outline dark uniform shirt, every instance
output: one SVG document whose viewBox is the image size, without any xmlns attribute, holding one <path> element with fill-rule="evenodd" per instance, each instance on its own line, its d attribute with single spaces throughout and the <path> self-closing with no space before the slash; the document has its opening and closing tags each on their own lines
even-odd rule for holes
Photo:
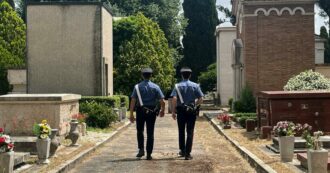
<svg viewBox="0 0 330 173">
<path fill-rule="evenodd" d="M 187 104 L 195 103 L 195 101 L 196 99 L 204 96 L 204 95 L 201 90 L 199 85 L 189 80 L 184 80 L 177 84 L 182 96 L 182 98 L 185 104 L 189 105 Z M 179 96 L 175 87 L 174 88 L 171 94 L 172 97 L 176 96 L 178 101 L 177 100 L 177 105 L 180 105 L 181 103 Z"/>
<path fill-rule="evenodd" d="M 156 105 L 158 101 L 159 100 L 164 98 L 164 95 L 158 85 L 154 83 L 149 80 L 145 80 L 141 82 L 138 85 L 142 100 L 144 106 L 156 106 Z M 132 93 L 131 98 L 134 98 L 139 101 L 136 89 L 135 90 L 135 86 L 134 89 Z"/>
</svg>

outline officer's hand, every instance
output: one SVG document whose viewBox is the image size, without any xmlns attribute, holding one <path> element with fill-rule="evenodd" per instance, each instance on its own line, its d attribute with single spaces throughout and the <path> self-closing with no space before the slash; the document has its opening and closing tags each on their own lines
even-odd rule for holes
<svg viewBox="0 0 330 173">
<path fill-rule="evenodd" d="M 133 123 L 135 122 L 135 117 L 134 116 L 130 116 L 130 122 Z"/>
<path fill-rule="evenodd" d="M 164 109 L 163 111 L 162 109 L 159 114 L 161 116 L 159 117 L 164 117 L 165 113 Z"/>
<path fill-rule="evenodd" d="M 175 113 L 172 113 L 172 117 L 175 121 L 176 119 L 177 118 Z"/>
</svg>

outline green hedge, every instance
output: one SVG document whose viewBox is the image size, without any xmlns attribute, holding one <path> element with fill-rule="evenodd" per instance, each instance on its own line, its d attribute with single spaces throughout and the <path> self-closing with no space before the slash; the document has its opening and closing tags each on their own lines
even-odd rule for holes
<svg viewBox="0 0 330 173">
<path fill-rule="evenodd" d="M 115 95 L 115 96 L 120 98 L 121 106 L 123 106 L 127 108 L 129 108 L 129 97 L 125 95 Z"/>
<path fill-rule="evenodd" d="M 109 127 L 110 124 L 116 121 L 117 121 L 118 117 L 116 113 L 114 112 L 112 107 L 107 106 L 103 101 L 103 103 L 99 103 L 94 101 L 85 101 L 87 102 L 82 102 L 80 105 L 80 112 L 87 115 L 86 120 L 87 125 L 90 127 L 105 128 Z"/>
<path fill-rule="evenodd" d="M 234 116 L 237 117 L 257 117 L 257 114 L 255 113 L 235 113 Z"/>
<path fill-rule="evenodd" d="M 92 102 L 93 101 L 97 103 L 101 103 L 112 108 L 119 108 L 121 103 L 121 98 L 118 96 L 110 96 L 112 97 L 108 96 L 83 96 L 80 100 L 79 102 L 80 104 L 88 102 Z"/>
</svg>

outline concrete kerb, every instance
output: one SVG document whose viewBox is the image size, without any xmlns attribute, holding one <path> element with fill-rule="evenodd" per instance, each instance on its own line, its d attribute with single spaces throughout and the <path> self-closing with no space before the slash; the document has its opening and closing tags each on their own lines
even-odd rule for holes
<svg viewBox="0 0 330 173">
<path fill-rule="evenodd" d="M 222 128 L 218 123 L 205 113 L 204 114 L 204 115 L 210 122 L 215 129 L 230 142 L 249 163 L 251 166 L 255 168 L 258 173 L 276 173 L 276 171 L 266 164 L 260 159 L 255 155 L 249 151 L 249 150 L 242 146 L 235 140 L 234 140 L 224 133 L 224 132 Z"/>
<path fill-rule="evenodd" d="M 62 164 L 57 168 L 49 172 L 50 173 L 63 173 L 68 172 L 76 166 L 76 164 L 80 163 L 83 159 L 87 157 L 100 147 L 102 146 L 110 140 L 112 139 L 119 134 L 130 125 L 130 122 L 128 120 L 125 124 L 110 134 L 110 135 L 107 139 L 102 142 L 99 143 L 92 148 L 88 149 L 88 150 L 81 153 L 75 157 L 70 160 L 69 160 Z"/>
</svg>

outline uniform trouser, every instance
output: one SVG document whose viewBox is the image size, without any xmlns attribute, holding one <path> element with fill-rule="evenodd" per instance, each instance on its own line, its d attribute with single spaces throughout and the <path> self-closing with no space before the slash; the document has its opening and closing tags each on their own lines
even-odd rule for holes
<svg viewBox="0 0 330 173">
<path fill-rule="evenodd" d="M 137 109 L 136 114 L 137 112 L 136 118 L 136 122 L 137 136 L 138 146 L 139 150 L 144 150 L 144 126 L 146 123 L 147 137 L 147 143 L 146 148 L 147 154 L 151 154 L 153 150 L 154 138 L 154 130 L 156 118 L 156 114 L 148 114 L 144 113 L 141 109 Z"/>
<path fill-rule="evenodd" d="M 197 116 L 194 114 L 188 113 L 188 114 L 182 111 L 178 111 L 177 114 L 177 119 L 179 135 L 179 146 L 180 150 L 186 154 L 190 154 L 192 149 L 193 142 L 194 130 L 196 119 Z M 185 130 L 187 133 L 187 139 L 185 139 Z"/>
</svg>

